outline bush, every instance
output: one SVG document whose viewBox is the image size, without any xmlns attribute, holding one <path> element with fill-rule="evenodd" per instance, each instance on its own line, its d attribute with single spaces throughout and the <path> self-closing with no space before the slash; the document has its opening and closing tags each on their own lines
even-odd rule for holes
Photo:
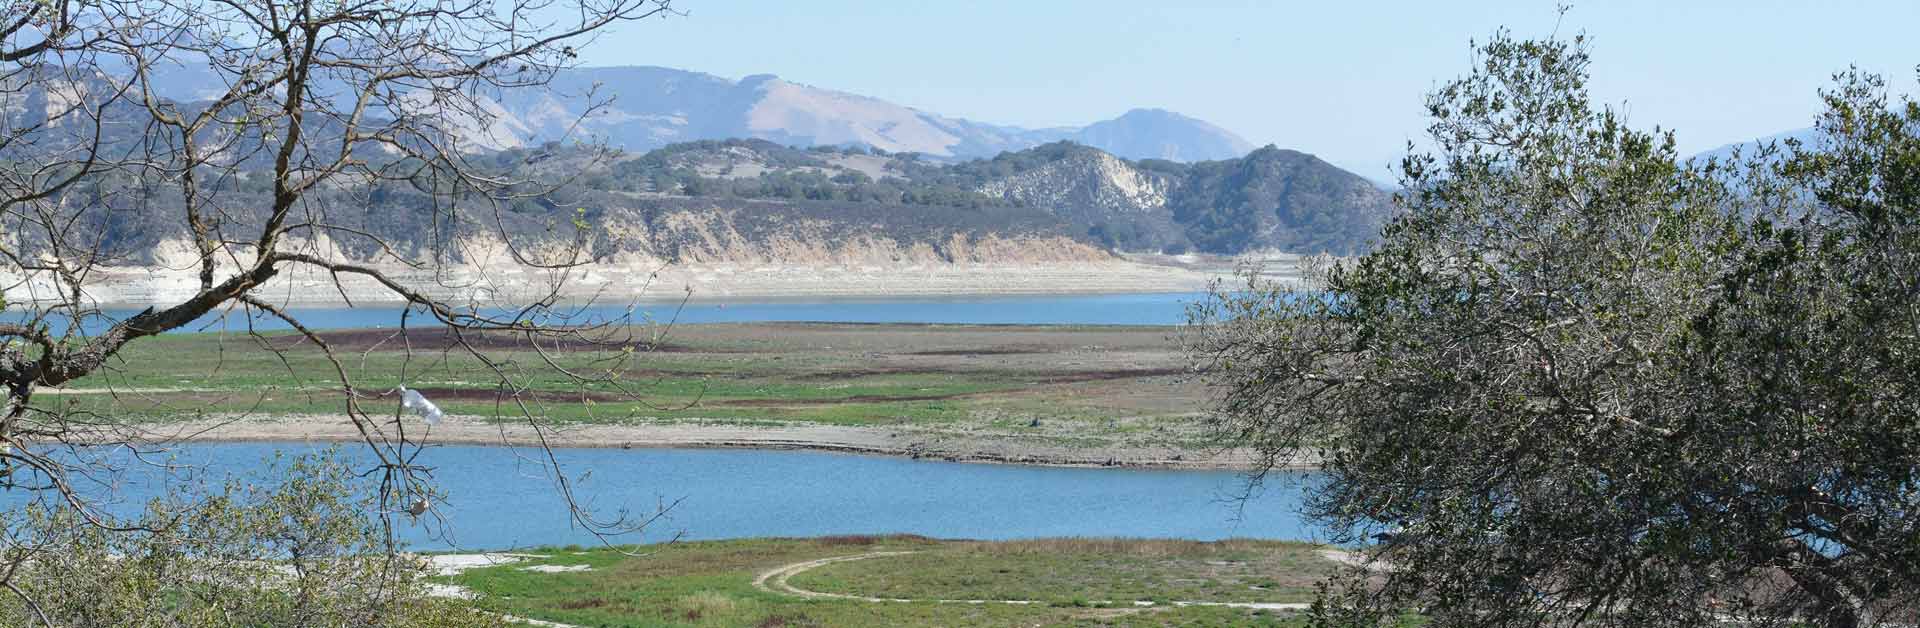
<svg viewBox="0 0 1920 628">
<path fill-rule="evenodd" d="M 0 594 L 0 625 L 213 627 L 218 626 L 372 626 L 398 628 L 502 625 L 502 621 L 451 599 L 430 598 L 425 581 L 426 563 L 390 544 L 378 520 L 365 514 L 379 511 L 376 497 L 348 479 L 357 476 L 332 453 L 294 458 L 276 473 L 285 479 L 272 486 L 245 485 L 236 480 L 207 495 L 178 489 L 150 503 L 131 531 L 114 531 L 95 524 L 65 505 L 35 502 L 0 514 L 10 542 L 0 552 L 0 563 L 14 570 L 9 580 L 19 594 Z"/>
</svg>

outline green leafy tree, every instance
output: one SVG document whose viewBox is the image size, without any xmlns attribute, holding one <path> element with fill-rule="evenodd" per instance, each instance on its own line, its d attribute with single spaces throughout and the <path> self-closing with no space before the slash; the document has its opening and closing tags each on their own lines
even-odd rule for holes
<svg viewBox="0 0 1920 628">
<path fill-rule="evenodd" d="M 1632 131 L 1612 110 L 1593 106 L 1586 91 L 1588 57 L 1583 40 L 1519 41 L 1502 33 L 1480 48 L 1475 70 L 1429 96 L 1433 152 L 1404 160 L 1400 213 L 1385 227 L 1378 248 L 1353 261 L 1323 267 L 1299 287 L 1250 282 L 1196 307 L 1186 344 L 1220 395 L 1217 424 L 1223 437 L 1259 450 L 1265 468 L 1300 460 L 1323 466 L 1306 510 L 1345 541 L 1368 543 L 1371 564 L 1329 584 L 1314 616 L 1323 625 L 1374 625 L 1415 610 L 1439 625 L 1911 625 L 1920 599 L 1920 272 L 1920 107 L 1890 106 L 1879 79 L 1846 73 L 1830 94 L 1819 145 L 1765 150 L 1745 167 L 1682 161 L 1670 133 Z"/>
<path fill-rule="evenodd" d="M 11 568 L 7 585 L 20 594 L 0 597 L 0 625 L 66 627 L 206 627 L 247 626 L 306 627 L 359 626 L 410 628 L 505 625 L 503 619 L 476 611 L 457 600 L 430 596 L 426 566 L 418 556 L 396 552 L 379 522 L 364 515 L 377 504 L 352 468 L 333 452 L 278 460 L 264 468 L 278 479 L 264 486 L 233 481 L 211 492 L 177 490 L 151 503 L 133 531 L 118 533 L 87 524 L 73 509 L 44 503 L 0 513 L 7 541 L 0 549 Z"/>
</svg>

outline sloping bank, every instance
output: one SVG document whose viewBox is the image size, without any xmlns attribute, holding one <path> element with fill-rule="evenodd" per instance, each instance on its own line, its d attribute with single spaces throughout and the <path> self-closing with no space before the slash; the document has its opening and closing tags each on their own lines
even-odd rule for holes
<svg viewBox="0 0 1920 628">
<path fill-rule="evenodd" d="M 968 462 L 1053 466 L 1184 469 L 1251 469 L 1256 457 L 1246 449 L 1221 450 L 1124 444 L 1076 446 L 1005 436 L 903 429 L 818 425 L 751 426 L 686 423 L 543 427 L 538 431 L 525 424 L 490 423 L 453 417 L 423 433 L 409 434 L 430 443 L 479 445 L 548 446 L 566 448 L 722 448 L 825 451 Z M 275 420 L 197 421 L 146 426 L 153 437 L 184 442 L 360 442 L 360 434 L 344 416 L 306 416 Z"/>
<path fill-rule="evenodd" d="M 1131 259 L 1104 249 L 1045 213 L 1028 209 L 957 210 L 945 207 L 818 203 L 771 203 L 732 199 L 658 198 L 605 208 L 586 233 L 560 233 L 539 224 L 488 225 L 459 223 L 442 243 L 419 242 L 419 234 L 383 224 L 362 225 L 370 235 L 295 232 L 282 239 L 281 250 L 376 269 L 413 290 L 455 303 L 521 303 L 554 295 L 566 301 L 624 302 L 638 299 L 719 298 L 803 298 L 1194 291 L 1232 270 L 1232 259 L 1204 268 Z M 114 244 L 128 255 L 85 274 L 89 301 L 124 306 L 176 303 L 192 296 L 199 286 L 200 254 L 185 234 L 159 227 Z M 396 303 L 400 297 L 374 279 L 288 263 L 253 295 L 272 302 L 317 305 Z M 0 268 L 6 297 L 17 302 L 62 291 L 56 276 Z M 238 259 L 217 259 L 216 276 L 231 276 L 253 253 L 240 250 Z M 580 265 L 563 269 L 530 266 L 529 261 L 551 266 Z"/>
</svg>

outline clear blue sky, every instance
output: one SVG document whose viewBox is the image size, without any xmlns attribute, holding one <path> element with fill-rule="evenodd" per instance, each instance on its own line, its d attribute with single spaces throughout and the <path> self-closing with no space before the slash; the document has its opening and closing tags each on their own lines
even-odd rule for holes
<svg viewBox="0 0 1920 628">
<path fill-rule="evenodd" d="M 1850 63 L 1888 76 L 1899 91 L 1913 92 L 1920 55 L 1920 3 L 1913 0 L 1804 2 L 1652 0 L 1578 2 L 1562 21 L 1552 0 L 1506 0 L 1494 2 L 1234 1 L 1155 2 L 1064 0 L 928 2 L 912 0 L 675 0 L 682 17 L 624 25 L 585 51 L 589 65 L 661 65 L 733 77 L 769 72 L 795 82 L 868 95 L 940 114 L 1031 127 L 1086 124 L 1137 107 L 1163 107 L 1216 123 L 1255 142 L 1303 150 L 1370 177 L 1385 179 L 1407 142 L 1423 135 L 1422 94 L 1468 69 L 1471 40 L 1505 26 L 1521 37 L 1584 32 L 1593 39 L 1595 97 L 1627 110 L 1634 125 L 1675 127 L 1687 153 L 1810 124 L 1819 107 L 1816 91 Z"/>
</svg>

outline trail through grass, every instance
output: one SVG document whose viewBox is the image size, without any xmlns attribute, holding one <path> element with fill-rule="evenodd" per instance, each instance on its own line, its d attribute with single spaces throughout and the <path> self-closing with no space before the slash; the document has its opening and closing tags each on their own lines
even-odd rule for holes
<svg viewBox="0 0 1920 628">
<path fill-rule="evenodd" d="M 1334 566 L 1313 545 L 1257 541 L 1194 542 L 1137 540 L 1061 540 L 996 542 L 937 541 L 922 538 L 857 536 L 808 539 L 764 539 L 687 543 L 643 549 L 644 556 L 628 557 L 612 551 L 563 549 L 540 552 L 549 558 L 472 570 L 451 579 L 479 593 L 482 607 L 512 615 L 587 626 L 1228 626 L 1299 626 L 1293 613 L 1259 609 L 1102 604 L 1102 600 L 1153 599 L 1138 583 L 1194 581 L 1194 586 L 1171 590 L 1215 600 L 1296 601 L 1310 592 L 1310 581 Z M 869 595 L 937 599 L 1041 599 L 1046 603 L 1024 605 L 810 599 L 756 588 L 753 579 L 765 571 L 808 560 L 891 551 L 912 553 L 830 564 L 796 574 L 792 583 Z M 585 565 L 587 570 L 551 573 L 529 569 L 541 565 Z"/>
</svg>

